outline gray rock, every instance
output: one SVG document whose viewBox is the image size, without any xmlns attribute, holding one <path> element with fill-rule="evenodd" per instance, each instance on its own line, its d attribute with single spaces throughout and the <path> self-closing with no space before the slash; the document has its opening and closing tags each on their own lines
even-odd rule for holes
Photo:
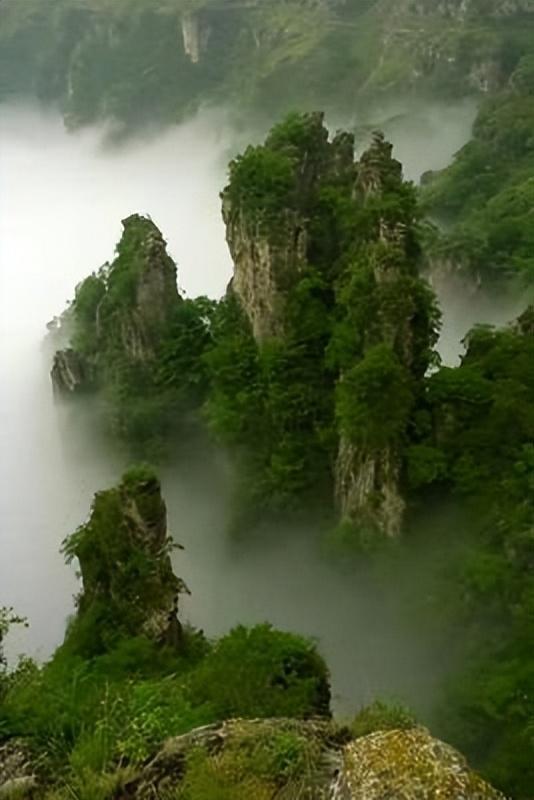
<svg viewBox="0 0 534 800">
<path fill-rule="evenodd" d="M 86 386 L 87 380 L 87 368 L 82 357 L 76 351 L 71 348 L 55 352 L 51 374 L 51 378 L 54 391 L 59 395 L 71 395 L 81 390 Z"/>
<path fill-rule="evenodd" d="M 32 758 L 26 747 L 21 741 L 12 740 L 0 745 L 0 800 L 19 800 L 23 798 L 31 798 L 38 786 L 38 781 L 32 763 Z"/>
</svg>

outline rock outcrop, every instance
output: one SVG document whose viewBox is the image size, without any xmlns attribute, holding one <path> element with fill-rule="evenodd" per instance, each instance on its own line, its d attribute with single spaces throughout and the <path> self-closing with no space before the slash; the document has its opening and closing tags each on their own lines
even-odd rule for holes
<svg viewBox="0 0 534 800">
<path fill-rule="evenodd" d="M 412 730 L 379 732 L 356 740 L 347 745 L 344 752 L 344 762 L 341 780 L 347 798 L 351 800 L 382 800 L 386 798 L 404 798 L 408 800 L 432 800 L 437 797 L 446 800 L 504 800 L 503 796 L 491 787 L 469 768 L 465 759 L 450 746 L 432 737 L 425 729 L 417 728 Z"/>
<path fill-rule="evenodd" d="M 135 214 L 123 220 L 123 234 L 117 248 L 117 255 L 112 264 L 89 278 L 77 287 L 75 299 L 68 311 L 69 327 L 72 331 L 71 346 L 55 353 L 51 374 L 52 382 L 57 394 L 70 395 L 99 381 L 104 370 L 112 371 L 114 362 L 137 364 L 146 364 L 154 359 L 161 334 L 181 299 L 177 289 L 177 272 L 175 263 L 167 252 L 165 240 L 156 225 L 148 218 Z"/>
<path fill-rule="evenodd" d="M 11 740 L 0 745 L 0 800 L 21 800 L 35 796 L 39 781 L 36 772 L 33 756 L 24 742 L 15 740 Z"/>
<path fill-rule="evenodd" d="M 119 256 L 127 250 L 135 252 L 135 274 L 137 278 L 135 289 L 135 308 L 142 322 L 148 327 L 165 322 L 179 300 L 177 285 L 177 266 L 167 252 L 166 242 L 157 226 L 148 218 L 135 214 L 123 220 L 123 238 L 118 248 Z M 112 282 L 113 265 L 109 275 Z"/>
<path fill-rule="evenodd" d="M 65 542 L 65 552 L 68 558 L 76 558 L 79 564 L 83 588 L 78 600 L 77 616 L 67 635 L 67 642 L 87 625 L 95 625 L 95 634 L 101 647 L 106 648 L 106 638 L 111 642 L 116 635 L 144 635 L 152 640 L 179 647 L 182 641 L 182 627 L 178 619 L 178 601 L 180 593 L 189 592 L 184 582 L 173 573 L 170 557 L 170 540 L 167 534 L 167 514 L 159 482 L 150 469 L 138 468 L 126 473 L 118 487 L 96 494 L 89 520 Z"/>
<path fill-rule="evenodd" d="M 432 323 L 419 296 L 423 285 L 419 279 L 417 255 L 413 237 L 413 221 L 409 213 L 392 214 L 386 201 L 376 220 L 377 239 L 375 252 L 369 255 L 368 273 L 373 285 L 374 316 L 365 329 L 353 331 L 363 344 L 360 355 L 365 360 L 366 353 L 379 343 L 386 346 L 409 381 L 421 381 L 428 365 L 426 354 L 433 342 Z M 401 449 L 397 441 L 374 442 L 353 436 L 342 425 L 335 471 L 336 495 L 342 520 L 394 537 L 401 533 L 405 504 L 400 489 L 402 460 Z M 392 157 L 392 147 L 378 131 L 370 147 L 359 161 L 355 192 L 364 208 L 403 191 L 402 165 Z M 346 380 L 342 371 L 340 381 Z"/>
<path fill-rule="evenodd" d="M 195 766 L 200 763 L 213 788 L 225 789 L 225 796 L 244 797 L 247 789 L 251 798 L 296 797 L 312 800 L 385 800 L 389 798 L 413 800 L 504 800 L 503 796 L 470 770 L 464 758 L 451 747 L 433 738 L 425 729 L 419 728 L 374 733 L 354 740 L 349 730 L 323 720 L 266 719 L 262 720 L 233 720 L 205 727 L 168 741 L 157 755 L 127 787 L 128 796 L 143 800 L 155 799 L 183 784 L 191 788 Z"/>
<path fill-rule="evenodd" d="M 88 367 L 81 355 L 71 348 L 66 349 L 55 352 L 51 374 L 51 378 L 54 392 L 60 395 L 71 395 L 87 387 L 88 377 Z"/>
</svg>

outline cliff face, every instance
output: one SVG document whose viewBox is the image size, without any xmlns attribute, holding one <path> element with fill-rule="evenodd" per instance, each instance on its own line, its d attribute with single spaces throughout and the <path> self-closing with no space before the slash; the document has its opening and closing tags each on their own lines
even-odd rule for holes
<svg viewBox="0 0 534 800">
<path fill-rule="evenodd" d="M 208 45 L 211 32 L 211 27 L 202 14 L 196 13 L 187 13 L 182 15 L 181 24 L 184 51 L 193 64 L 198 64 Z"/>
<path fill-rule="evenodd" d="M 236 294 L 250 322 L 255 338 L 261 342 L 271 337 L 284 336 L 284 308 L 286 292 L 302 271 L 306 261 L 306 235 L 302 218 L 298 212 L 287 210 L 281 214 L 276 227 L 276 236 L 272 238 L 262 230 L 261 224 L 247 220 L 245 212 L 233 208 L 226 200 L 223 204 L 223 214 L 227 229 L 227 239 L 235 266 L 234 276 L 229 289 Z"/>
<path fill-rule="evenodd" d="M 67 635 L 67 640 L 85 647 L 88 640 L 98 650 L 107 649 L 117 637 L 143 635 L 154 641 L 179 646 L 182 640 L 182 630 L 177 615 L 179 594 L 187 589 L 183 581 L 174 575 L 170 559 L 166 509 L 159 482 L 148 469 L 135 469 L 126 474 L 118 487 L 96 494 L 89 520 L 67 540 L 64 547 L 68 558 L 78 559 L 83 586 L 78 602 L 77 616 Z"/>
<path fill-rule="evenodd" d="M 123 233 L 114 262 L 97 275 L 93 275 L 77 287 L 75 299 L 68 312 L 69 323 L 73 330 L 71 346 L 56 353 L 51 374 L 54 390 L 60 394 L 69 394 L 87 387 L 93 379 L 98 383 L 103 373 L 119 360 L 134 364 L 146 364 L 154 359 L 159 337 L 181 300 L 177 290 L 176 266 L 166 251 L 166 244 L 158 228 L 151 220 L 138 215 L 133 215 L 123 221 Z"/>
<path fill-rule="evenodd" d="M 53 363 L 51 371 L 52 384 L 55 392 L 62 394 L 73 394 L 81 390 L 87 386 L 88 379 L 87 372 L 87 366 L 81 356 L 71 348 L 67 348 L 56 352 L 53 358 Z"/>
</svg>

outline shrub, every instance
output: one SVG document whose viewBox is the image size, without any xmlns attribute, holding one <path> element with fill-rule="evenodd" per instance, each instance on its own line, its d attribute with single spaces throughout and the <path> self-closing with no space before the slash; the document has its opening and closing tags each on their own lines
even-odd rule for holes
<svg viewBox="0 0 534 800">
<path fill-rule="evenodd" d="M 274 630 L 267 624 L 248 629 L 240 626 L 221 639 L 191 677 L 190 686 L 190 695 L 194 705 L 209 703 L 218 719 L 238 716 L 257 717 L 284 716 L 304 717 L 316 714 L 328 714 L 330 695 L 327 667 L 311 642 L 304 638 L 291 634 Z"/>
</svg>

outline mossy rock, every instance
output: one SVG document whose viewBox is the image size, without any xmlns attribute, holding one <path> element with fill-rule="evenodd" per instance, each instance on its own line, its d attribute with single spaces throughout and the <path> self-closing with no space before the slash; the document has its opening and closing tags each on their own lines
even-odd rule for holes
<svg viewBox="0 0 534 800">
<path fill-rule="evenodd" d="M 503 796 L 485 782 L 469 768 L 465 759 L 450 746 L 434 738 L 423 728 L 379 732 L 358 739 L 345 747 L 343 777 L 350 800 L 388 800 L 392 798 L 402 800 L 503 800 Z"/>
</svg>

